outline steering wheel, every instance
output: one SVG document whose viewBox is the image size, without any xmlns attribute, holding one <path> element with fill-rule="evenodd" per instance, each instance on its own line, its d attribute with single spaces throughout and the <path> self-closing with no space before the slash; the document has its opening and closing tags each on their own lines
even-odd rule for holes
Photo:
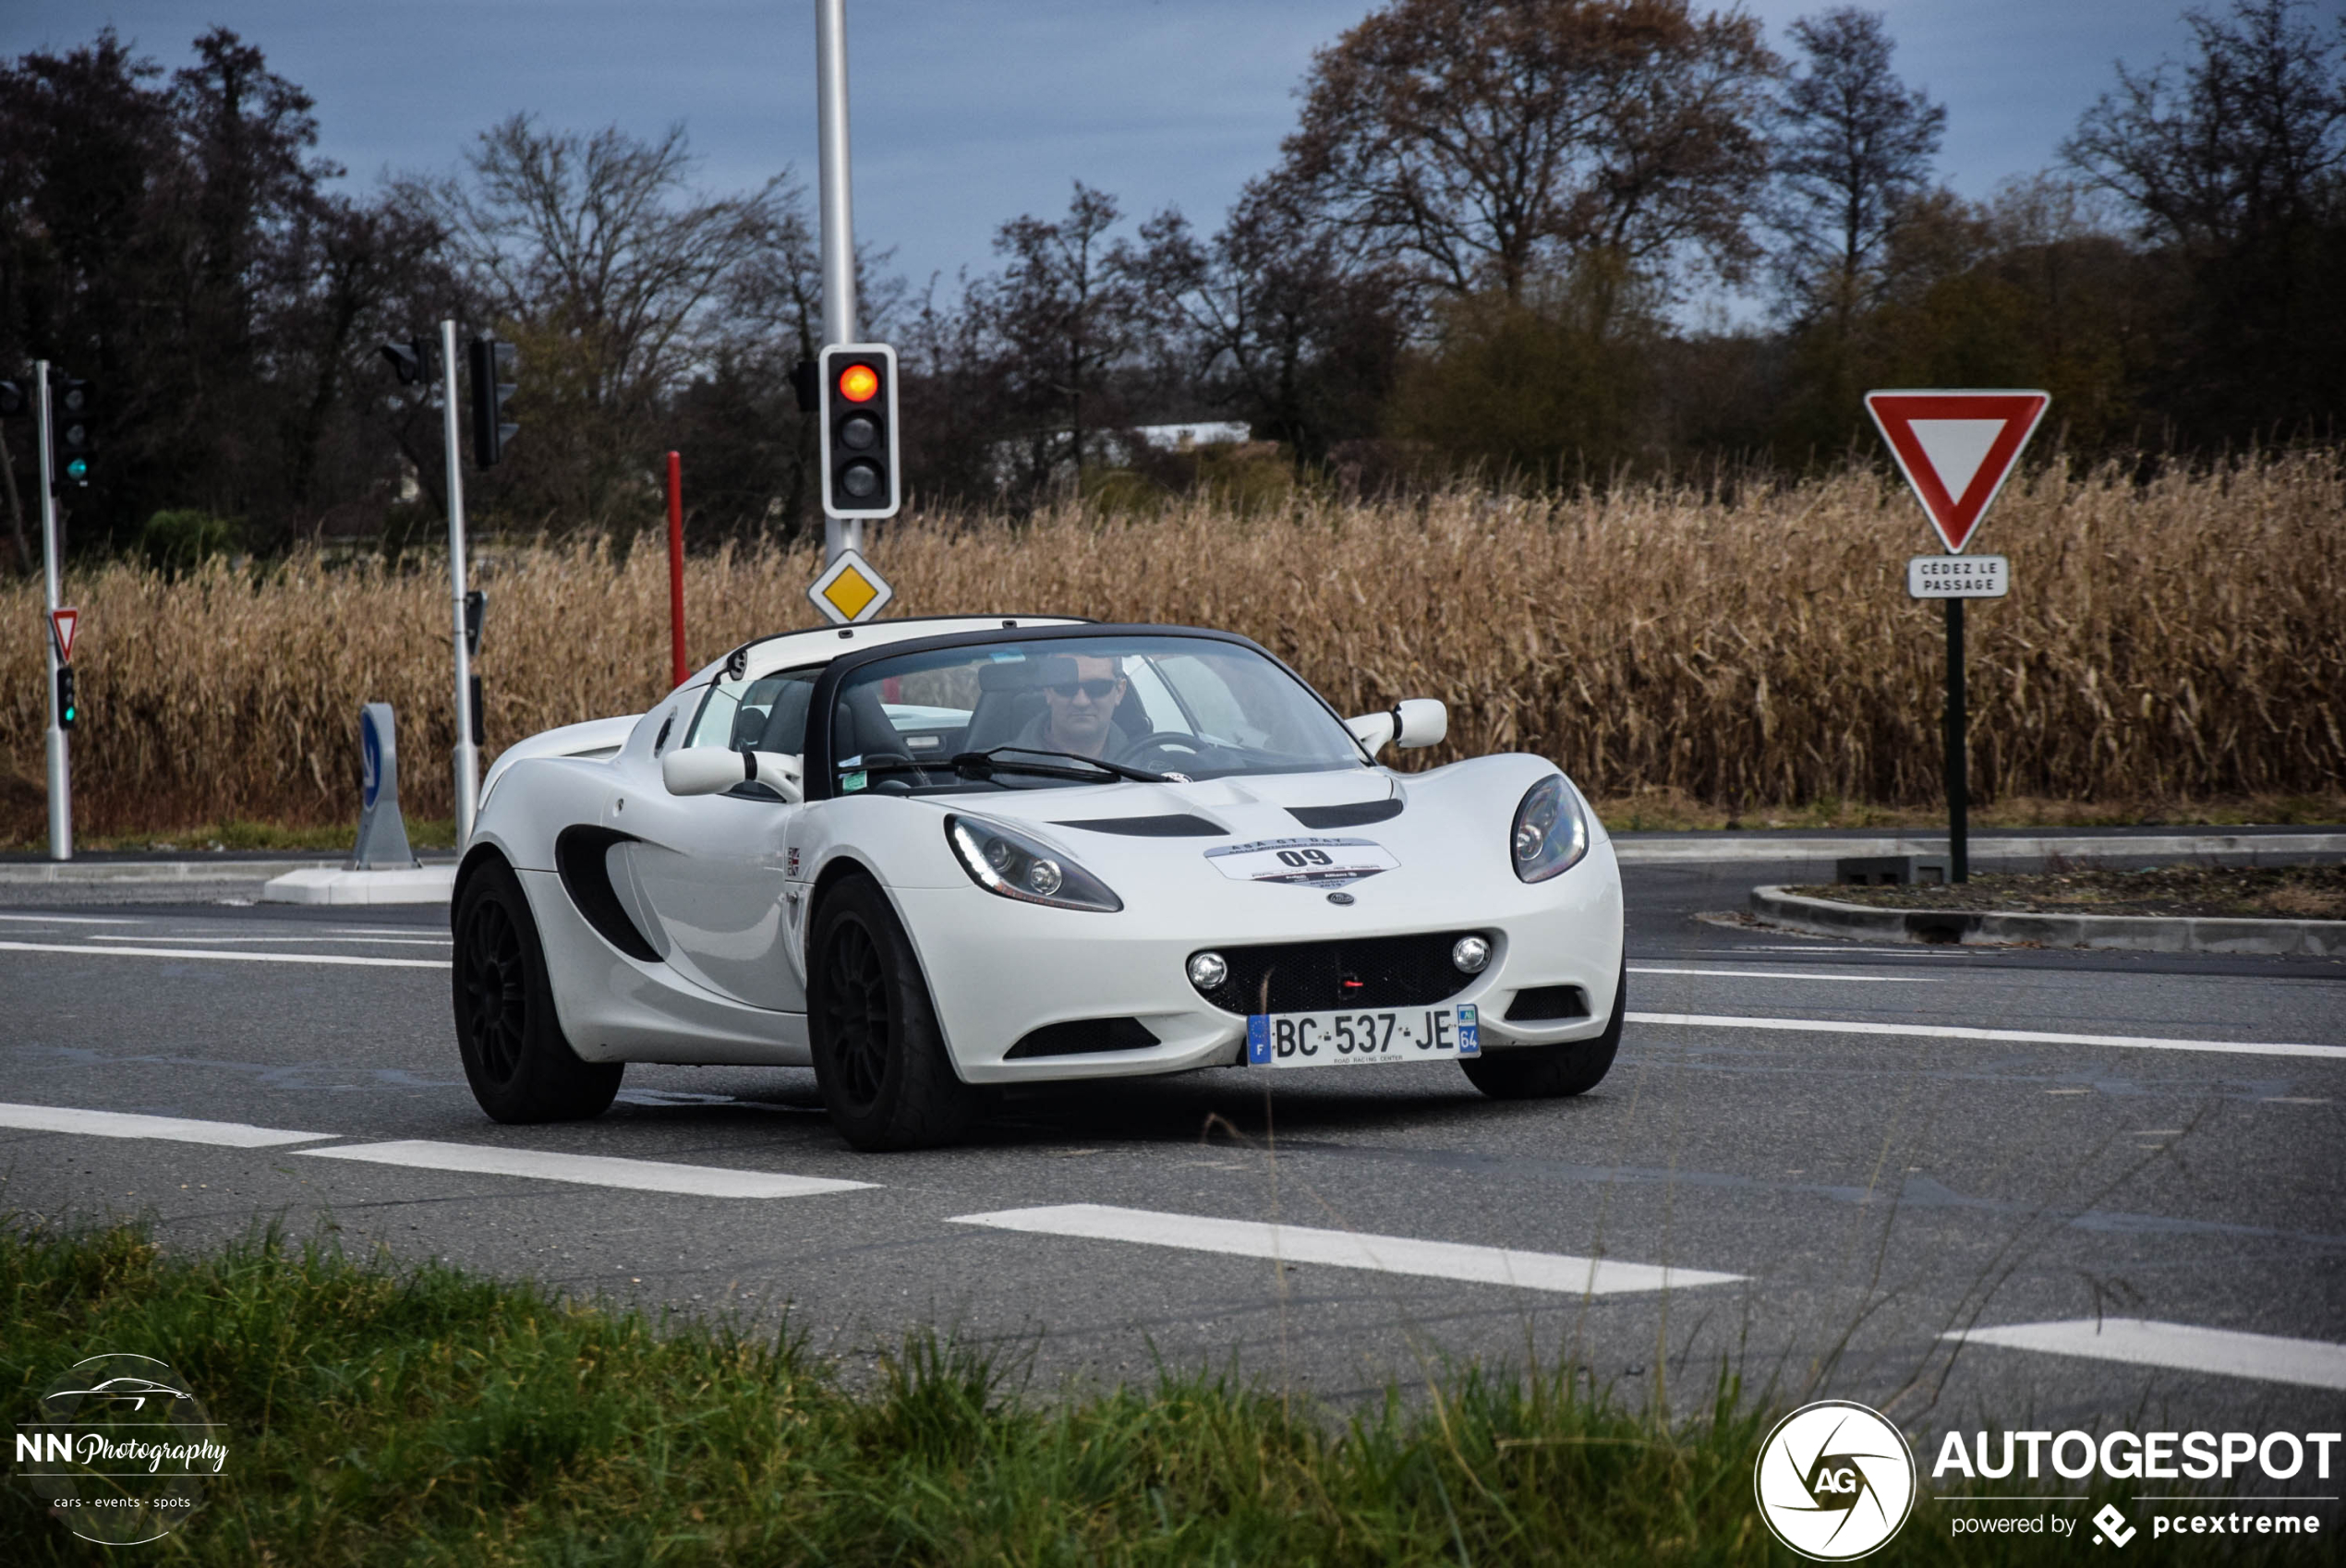
<svg viewBox="0 0 2346 1568">
<path fill-rule="evenodd" d="M 1171 757 L 1177 754 L 1192 759 L 1203 757 L 1212 746 L 1211 742 L 1183 732 L 1157 730 L 1138 738 L 1119 760 L 1130 766 L 1142 766 L 1135 760 L 1147 754 L 1163 753 Z M 1149 771 L 1168 771 L 1163 768 L 1150 768 Z"/>
</svg>

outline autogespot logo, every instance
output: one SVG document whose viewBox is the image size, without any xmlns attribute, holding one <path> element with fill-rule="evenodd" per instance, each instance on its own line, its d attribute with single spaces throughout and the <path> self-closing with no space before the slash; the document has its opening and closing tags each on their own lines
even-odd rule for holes
<svg viewBox="0 0 2346 1568">
<path fill-rule="evenodd" d="M 1804 1406 L 1780 1421 L 1762 1444 L 1755 1469 L 1755 1491 L 1761 1516 L 1777 1538 L 1796 1553 L 1818 1561 L 1839 1562 L 1863 1557 L 1892 1539 L 1910 1514 L 1917 1491 L 1916 1467 L 1905 1441 L 1895 1426 L 1871 1408 L 1845 1401 L 1825 1401 Z"/>
</svg>

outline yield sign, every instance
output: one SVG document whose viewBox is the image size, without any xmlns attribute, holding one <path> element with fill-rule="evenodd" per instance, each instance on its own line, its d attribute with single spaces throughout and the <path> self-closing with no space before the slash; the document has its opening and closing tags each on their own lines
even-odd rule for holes
<svg viewBox="0 0 2346 1568">
<path fill-rule="evenodd" d="M 1959 554 L 2012 470 L 2021 451 L 2049 405 L 2049 394 L 2035 391 L 1874 391 L 1865 395 L 1866 405 L 1949 552 Z"/>
<path fill-rule="evenodd" d="M 60 663 L 69 663 L 78 626 L 79 609 L 74 608 L 63 608 L 49 611 L 53 633 Z"/>
</svg>

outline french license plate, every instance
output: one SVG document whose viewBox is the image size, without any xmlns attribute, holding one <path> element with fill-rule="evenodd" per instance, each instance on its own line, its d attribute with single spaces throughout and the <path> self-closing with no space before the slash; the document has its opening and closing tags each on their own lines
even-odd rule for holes
<svg viewBox="0 0 2346 1568">
<path fill-rule="evenodd" d="M 1249 1016 L 1247 1061 L 1250 1065 L 1285 1068 L 1438 1060 L 1480 1056 L 1477 1006 L 1469 1004 L 1448 1007 Z"/>
</svg>

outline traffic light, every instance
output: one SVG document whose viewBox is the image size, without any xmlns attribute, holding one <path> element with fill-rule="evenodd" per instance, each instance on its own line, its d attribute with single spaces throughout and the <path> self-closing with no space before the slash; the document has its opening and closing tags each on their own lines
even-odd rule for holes
<svg viewBox="0 0 2346 1568">
<path fill-rule="evenodd" d="M 79 713 L 76 691 L 75 672 L 71 664 L 59 665 L 56 673 L 56 711 L 59 729 L 71 730 L 77 728 Z"/>
<path fill-rule="evenodd" d="M 93 424 L 96 399 L 94 390 L 88 381 L 69 377 L 59 377 L 54 381 L 53 434 L 54 448 L 54 477 L 57 488 L 88 486 L 94 449 Z"/>
<path fill-rule="evenodd" d="M 514 383 L 500 379 L 512 368 L 517 353 L 514 345 L 487 337 L 476 337 L 468 343 L 468 358 L 475 466 L 485 469 L 495 464 L 501 458 L 503 444 L 518 432 L 518 426 L 505 417 L 504 404 L 517 389 Z"/>
<path fill-rule="evenodd" d="M 429 338 L 418 337 L 405 343 L 385 343 L 379 347 L 379 354 L 392 365 L 402 385 L 417 385 L 426 380 L 430 375 L 434 358 L 431 342 Z"/>
<path fill-rule="evenodd" d="M 895 354 L 887 344 L 837 344 L 821 350 L 818 385 L 821 405 L 818 422 L 823 507 L 828 515 L 852 518 L 882 518 L 895 515 L 901 504 Z"/>
</svg>

